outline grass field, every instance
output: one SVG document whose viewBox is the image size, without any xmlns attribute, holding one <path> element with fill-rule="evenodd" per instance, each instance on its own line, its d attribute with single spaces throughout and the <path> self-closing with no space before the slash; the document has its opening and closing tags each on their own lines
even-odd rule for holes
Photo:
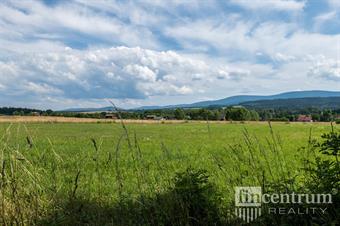
<svg viewBox="0 0 340 226">
<path fill-rule="evenodd" d="M 303 159 L 310 158 L 311 153 L 301 147 L 306 146 L 311 138 L 318 139 L 322 133 L 330 131 L 330 124 L 305 123 L 272 123 L 272 128 L 266 123 L 204 123 L 140 124 L 128 123 L 123 126 L 119 123 L 58 123 L 48 122 L 12 123 L 4 122 L 0 124 L 2 176 L 1 181 L 1 223 L 73 225 L 84 223 L 102 225 L 154 225 L 159 216 L 167 217 L 167 213 L 176 210 L 166 210 L 163 201 L 174 198 L 169 195 L 169 189 L 173 188 L 175 172 L 185 172 L 188 167 L 206 170 L 209 175 L 209 179 L 220 196 L 222 204 L 228 207 L 234 198 L 234 186 L 260 186 L 267 182 L 279 181 L 292 175 L 300 175 L 294 183 L 303 182 L 303 176 L 300 172 L 303 165 Z M 227 218 L 227 211 L 223 217 Z"/>
</svg>

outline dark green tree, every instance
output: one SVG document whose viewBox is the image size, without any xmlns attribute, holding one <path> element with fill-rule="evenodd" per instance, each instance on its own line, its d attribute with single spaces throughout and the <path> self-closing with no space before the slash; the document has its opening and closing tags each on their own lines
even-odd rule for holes
<svg viewBox="0 0 340 226">
<path fill-rule="evenodd" d="M 230 108 L 226 110 L 226 118 L 229 120 L 239 121 L 243 121 L 250 120 L 251 119 L 251 115 L 249 111 L 245 108 L 241 107 L 236 107 L 238 108 Z"/>
<path fill-rule="evenodd" d="M 182 120 L 185 119 L 185 114 L 183 110 L 184 109 L 177 108 L 174 113 L 174 117 L 178 120 Z"/>
</svg>

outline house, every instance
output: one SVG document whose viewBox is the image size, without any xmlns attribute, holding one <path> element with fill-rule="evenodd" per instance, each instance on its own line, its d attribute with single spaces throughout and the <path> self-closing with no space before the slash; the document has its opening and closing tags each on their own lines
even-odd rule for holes
<svg viewBox="0 0 340 226">
<path fill-rule="evenodd" d="M 31 114 L 30 112 L 31 116 L 40 116 L 41 115 L 40 112 L 31 112 Z"/>
<path fill-rule="evenodd" d="M 149 120 L 153 120 L 158 116 L 154 115 L 146 115 L 146 119 Z"/>
<path fill-rule="evenodd" d="M 221 113 L 217 116 L 217 120 L 224 121 L 226 120 L 226 114 L 225 113 Z"/>
<path fill-rule="evenodd" d="M 303 115 L 299 115 L 297 119 L 298 122 L 313 122 L 312 117 L 311 116 Z"/>
<path fill-rule="evenodd" d="M 118 118 L 116 114 L 108 113 L 106 115 L 105 113 L 105 118 L 108 119 L 118 119 Z"/>
<path fill-rule="evenodd" d="M 148 120 L 163 120 L 165 119 L 161 116 L 151 115 L 147 115 L 146 118 Z"/>
</svg>

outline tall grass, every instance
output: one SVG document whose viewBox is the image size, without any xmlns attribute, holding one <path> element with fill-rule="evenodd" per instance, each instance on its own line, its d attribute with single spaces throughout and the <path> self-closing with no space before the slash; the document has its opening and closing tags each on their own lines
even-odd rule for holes
<svg viewBox="0 0 340 226">
<path fill-rule="evenodd" d="M 48 138 L 48 145 L 43 148 L 37 146 L 31 132 L 23 125 L 23 131 L 18 127 L 15 135 L 11 125 L 7 128 L 0 140 L 1 162 L 0 195 L 1 208 L 0 225 L 165 225 L 236 225 L 241 223 L 233 214 L 234 186 L 261 186 L 265 192 L 284 191 L 296 191 L 302 188 L 307 178 L 299 170 L 307 166 L 311 168 L 310 162 L 303 166 L 303 159 L 312 160 L 317 154 L 309 141 L 305 148 L 297 149 L 295 154 L 287 156 L 285 144 L 279 134 L 273 128 L 271 124 L 268 125 L 268 135 L 264 140 L 244 129 L 242 138 L 238 142 L 226 144 L 222 152 L 211 152 L 204 165 L 199 165 L 192 159 L 187 160 L 179 147 L 173 146 L 169 147 L 160 141 L 159 145 L 160 155 L 152 157 L 143 150 L 137 132 L 131 131 L 121 120 L 121 132 L 109 149 L 102 148 L 103 139 L 91 138 L 87 144 L 92 147 L 90 151 L 79 150 L 79 154 L 58 153 L 59 148 Z M 265 225 L 280 225 L 280 219 L 265 219 L 269 222 L 259 220 L 256 224 Z M 20 133 L 25 133 L 26 144 L 9 141 Z M 209 139 L 214 139 L 211 127 L 207 124 Z M 196 156 L 200 156 L 200 150 L 191 150 Z M 302 167 L 296 167 L 297 163 Z"/>
</svg>

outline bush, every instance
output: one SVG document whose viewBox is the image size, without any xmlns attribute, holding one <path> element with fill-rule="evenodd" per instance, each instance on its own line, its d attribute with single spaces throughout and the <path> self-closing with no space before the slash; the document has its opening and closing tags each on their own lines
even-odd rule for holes
<svg viewBox="0 0 340 226">
<path fill-rule="evenodd" d="M 331 132 L 322 135 L 322 141 L 313 145 L 318 151 L 326 156 L 322 158 L 318 157 L 316 159 L 313 167 L 305 171 L 310 172 L 310 177 L 307 183 L 307 188 L 313 193 L 328 193 L 332 194 L 332 205 L 329 209 L 328 215 L 324 216 L 322 220 L 328 224 L 326 225 L 336 225 L 336 222 L 339 223 L 338 221 L 340 212 L 340 165 L 338 158 L 340 151 L 340 133 L 335 131 L 333 127 Z"/>
<path fill-rule="evenodd" d="M 174 186 L 171 192 L 176 199 L 178 203 L 176 205 L 177 213 L 184 213 L 183 219 L 187 219 L 189 222 L 181 222 L 186 224 L 184 225 L 217 225 L 221 224 L 219 214 L 219 206 L 221 203 L 221 198 L 220 196 L 214 187 L 209 181 L 209 177 L 206 170 L 196 170 L 189 167 L 186 171 L 176 174 L 174 178 Z"/>
</svg>

